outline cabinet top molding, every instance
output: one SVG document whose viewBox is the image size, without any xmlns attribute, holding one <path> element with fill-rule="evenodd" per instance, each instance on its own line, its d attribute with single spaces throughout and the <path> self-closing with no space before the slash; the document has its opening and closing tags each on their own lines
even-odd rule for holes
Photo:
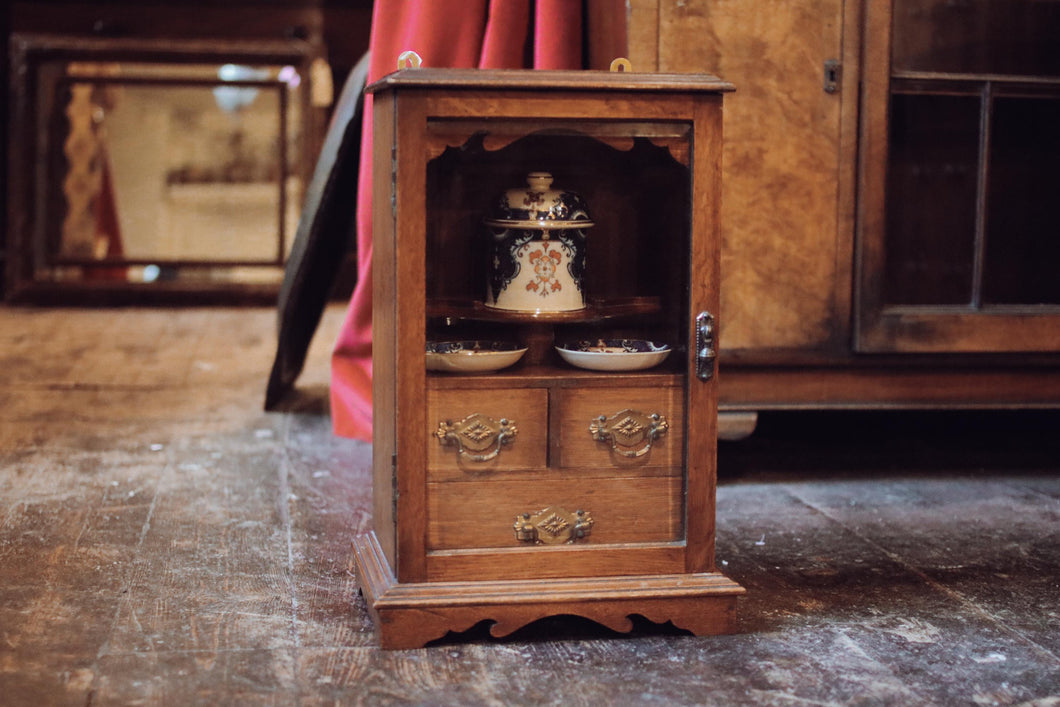
<svg viewBox="0 0 1060 707">
<path fill-rule="evenodd" d="M 735 91 L 735 86 L 710 74 L 675 74 L 616 72 L 593 70 L 472 69 L 426 68 L 407 68 L 388 74 L 366 88 L 367 92 L 374 93 L 396 88 L 414 88 L 548 90 L 678 92 L 720 93 Z"/>
</svg>

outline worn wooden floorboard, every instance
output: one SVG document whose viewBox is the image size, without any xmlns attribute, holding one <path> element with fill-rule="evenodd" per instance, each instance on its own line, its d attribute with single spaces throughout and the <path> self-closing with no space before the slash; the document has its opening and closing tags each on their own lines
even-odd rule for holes
<svg viewBox="0 0 1060 707">
<path fill-rule="evenodd" d="M 695 705 L 1059 705 L 1060 692 L 1060 462 L 1056 413 L 985 415 L 766 415 L 752 439 L 721 445 L 717 554 L 723 571 L 746 587 L 737 635 L 698 639 L 639 619 L 628 637 L 571 617 L 541 621 L 502 641 L 491 640 L 484 624 L 423 650 L 381 652 L 352 573 L 350 540 L 369 524 L 370 445 L 332 437 L 326 410 L 328 351 L 342 317 L 342 308 L 329 309 L 298 387 L 303 394 L 293 412 L 263 413 L 264 387 L 274 343 L 275 312 L 265 309 L 82 310 L 0 308 L 0 705 L 168 704 Z"/>
</svg>

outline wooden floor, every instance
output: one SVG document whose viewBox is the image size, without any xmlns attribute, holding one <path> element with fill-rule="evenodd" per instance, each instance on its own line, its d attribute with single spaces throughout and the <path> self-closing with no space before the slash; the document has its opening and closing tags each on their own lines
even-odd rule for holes
<svg viewBox="0 0 1060 707">
<path fill-rule="evenodd" d="M 274 347 L 275 313 L 268 309 L 50 310 L 0 308 L 0 705 L 256 704 L 607 705 L 1060 705 L 1060 446 L 1056 413 L 766 415 L 752 439 L 721 445 L 717 552 L 723 571 L 746 587 L 737 635 L 699 639 L 641 621 L 630 636 L 618 636 L 573 618 L 543 621 L 502 642 L 490 640 L 484 626 L 425 650 L 380 652 L 350 569 L 350 539 L 367 524 L 370 447 L 331 436 L 326 406 L 328 348 L 341 318 L 341 309 L 329 310 L 299 386 L 303 402 L 291 413 L 263 413 L 264 386 Z"/>
</svg>

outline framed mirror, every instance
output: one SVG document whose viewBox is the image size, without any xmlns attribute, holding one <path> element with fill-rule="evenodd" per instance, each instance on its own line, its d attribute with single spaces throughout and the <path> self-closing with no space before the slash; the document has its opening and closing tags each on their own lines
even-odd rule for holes
<svg viewBox="0 0 1060 707">
<path fill-rule="evenodd" d="M 12 72 L 7 297 L 14 300 L 71 302 L 167 300 L 177 302 L 220 300 L 271 301 L 278 291 L 322 130 L 322 109 L 311 101 L 313 62 L 320 54 L 306 42 L 148 42 L 137 40 L 89 40 L 17 35 L 12 43 Z"/>
</svg>

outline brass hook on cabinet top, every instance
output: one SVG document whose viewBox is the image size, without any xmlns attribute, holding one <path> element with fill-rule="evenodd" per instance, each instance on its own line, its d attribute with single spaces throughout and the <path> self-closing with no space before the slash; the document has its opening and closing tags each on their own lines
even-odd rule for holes
<svg viewBox="0 0 1060 707">
<path fill-rule="evenodd" d="M 410 50 L 406 50 L 399 55 L 397 63 L 397 68 L 400 70 L 408 68 L 419 68 L 422 63 L 421 57 L 414 51 Z"/>
</svg>

